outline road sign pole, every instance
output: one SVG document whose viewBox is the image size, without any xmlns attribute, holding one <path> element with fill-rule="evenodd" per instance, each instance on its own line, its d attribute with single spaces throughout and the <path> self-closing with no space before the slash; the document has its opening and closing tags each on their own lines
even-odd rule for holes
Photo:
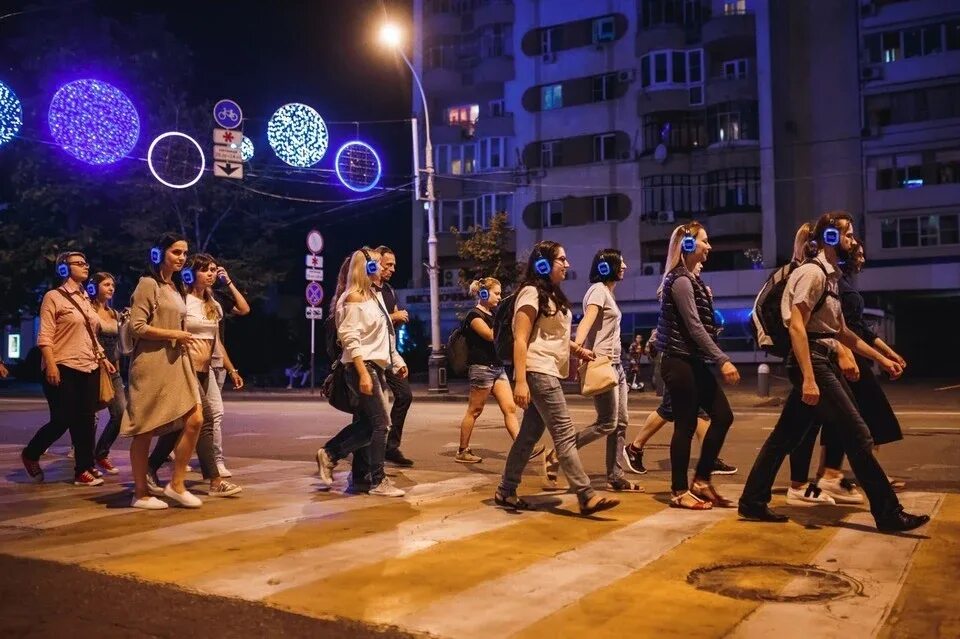
<svg viewBox="0 0 960 639">
<path fill-rule="evenodd" d="M 315 322 L 312 318 L 310 321 L 311 329 L 311 339 L 310 362 L 310 384 L 311 394 L 313 394 L 315 389 Z"/>
</svg>

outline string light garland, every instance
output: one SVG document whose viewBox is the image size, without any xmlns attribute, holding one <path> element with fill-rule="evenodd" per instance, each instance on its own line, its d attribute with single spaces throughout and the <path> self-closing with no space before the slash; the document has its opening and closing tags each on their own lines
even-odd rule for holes
<svg viewBox="0 0 960 639">
<path fill-rule="evenodd" d="M 287 164 L 296 167 L 306 168 L 317 164 L 326 154 L 329 139 L 327 127 L 323 119 L 317 111 L 308 105 L 297 103 L 289 103 L 279 108 L 269 119 L 267 133 L 268 141 L 278 158 Z"/>
<path fill-rule="evenodd" d="M 356 192 L 366 192 L 374 188 L 381 178 L 382 168 L 380 160 L 374 149 L 368 143 L 357 140 L 345 143 L 337 152 L 335 162 L 336 173 L 341 183 L 349 189 Z"/>
<path fill-rule="evenodd" d="M 240 147 L 242 162 L 249 162 L 254 155 L 254 146 L 252 141 L 247 136 L 243 136 Z"/>
<path fill-rule="evenodd" d="M 0 146 L 14 138 L 19 132 L 23 123 L 23 115 L 22 104 L 12 89 L 2 82 L 0 82 Z"/>
<path fill-rule="evenodd" d="M 131 153 L 139 138 L 140 123 L 137 111 L 130 99 L 119 89 L 107 83 L 92 79 L 80 79 L 62 86 L 55 94 L 51 102 L 48 113 L 49 128 L 54 141 L 75 158 L 93 165 L 106 165 L 114 163 Z"/>
</svg>

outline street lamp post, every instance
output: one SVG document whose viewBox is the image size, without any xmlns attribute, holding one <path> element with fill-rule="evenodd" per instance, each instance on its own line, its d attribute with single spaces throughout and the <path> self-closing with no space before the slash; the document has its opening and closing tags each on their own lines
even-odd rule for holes
<svg viewBox="0 0 960 639">
<path fill-rule="evenodd" d="M 446 368 L 446 358 L 441 346 L 439 296 L 439 274 L 437 249 L 435 195 L 434 188 L 434 172 L 429 109 L 424 89 L 419 75 L 401 47 L 401 33 L 396 26 L 387 24 L 381 30 L 381 40 L 397 52 L 410 70 L 421 97 L 424 111 L 425 135 L 425 161 L 428 232 L 427 244 L 428 250 L 428 272 L 430 295 L 430 307 L 431 351 L 428 362 L 428 388 L 430 392 L 443 393 L 447 392 Z"/>
</svg>

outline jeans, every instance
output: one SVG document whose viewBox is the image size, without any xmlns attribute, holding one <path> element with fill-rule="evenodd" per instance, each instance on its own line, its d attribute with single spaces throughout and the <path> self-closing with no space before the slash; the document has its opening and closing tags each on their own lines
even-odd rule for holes
<svg viewBox="0 0 960 639">
<path fill-rule="evenodd" d="M 196 450 L 200 465 L 203 478 L 209 480 L 220 477 L 216 463 L 213 433 L 214 416 L 218 409 L 222 417 L 222 404 L 219 387 L 215 377 L 212 373 L 196 372 L 201 399 L 201 406 L 203 414 L 203 421 L 197 441 Z M 177 445 L 183 430 L 177 430 L 165 434 L 159 437 L 153 451 L 150 455 L 148 466 L 150 471 L 154 473 L 164 464 Z"/>
<path fill-rule="evenodd" d="M 125 388 L 119 370 L 119 363 L 115 363 L 119 371 L 111 376 L 114 392 L 114 398 L 108 406 L 109 419 L 96 445 L 94 455 L 96 459 L 108 457 L 112 446 L 119 435 L 120 426 L 127 402 Z"/>
<path fill-rule="evenodd" d="M 869 498 L 872 515 L 878 520 L 896 512 L 899 502 L 884 472 L 873 454 L 873 442 L 868 429 L 858 411 L 849 387 L 830 358 L 817 352 L 810 354 L 815 380 L 819 388 L 820 398 L 816 407 L 802 402 L 802 374 L 792 357 L 788 365 L 788 371 L 793 387 L 776 425 L 761 449 L 748 477 L 740 502 L 744 508 L 756 508 L 764 506 L 770 502 L 772 485 L 785 458 L 803 439 L 815 422 L 819 421 L 833 429 L 849 459 L 853 472 Z"/>
<path fill-rule="evenodd" d="M 676 493 L 689 489 L 688 470 L 692 437 L 696 430 L 699 409 L 703 408 L 710 417 L 711 424 L 701 446 L 701 453 L 695 472 L 695 478 L 709 481 L 727 433 L 734 418 L 726 397 L 709 367 L 704 361 L 693 358 L 664 355 L 661 364 L 664 383 L 671 397 L 675 419 L 670 448 L 672 479 L 672 490 Z"/>
<path fill-rule="evenodd" d="M 75 456 L 75 474 L 78 475 L 93 467 L 94 426 L 99 395 L 99 377 L 101 373 L 99 368 L 86 372 L 58 365 L 61 379 L 59 386 L 51 386 L 44 377 L 43 389 L 50 411 L 50 421 L 39 429 L 24 449 L 23 454 L 27 459 L 35 461 L 55 442 L 69 430 L 74 448 Z"/>
<path fill-rule="evenodd" d="M 390 415 L 389 433 L 386 446 L 387 450 L 395 450 L 400 447 L 404 422 L 412 402 L 413 396 L 408 378 L 400 378 L 392 369 L 385 372 L 386 383 L 393 395 L 394 400 Z"/>
<path fill-rule="evenodd" d="M 503 365 L 470 364 L 468 368 L 468 378 L 471 389 L 491 389 L 499 380 L 508 381 Z"/>
<path fill-rule="evenodd" d="M 215 410 L 213 418 L 213 443 L 215 459 L 217 463 L 223 464 L 225 461 L 222 444 L 222 425 L 224 412 L 222 398 L 222 390 L 224 386 L 227 375 L 226 369 L 223 366 L 210 369 L 216 379 L 218 390 L 216 399 L 219 403 L 219 412 Z"/>
<path fill-rule="evenodd" d="M 578 449 L 602 437 L 606 436 L 606 469 L 608 482 L 624 477 L 619 454 L 625 444 L 626 431 L 628 426 L 628 398 L 629 388 L 623 367 L 619 364 L 612 364 L 618 378 L 618 384 L 608 391 L 594 396 L 594 401 L 597 417 L 595 422 L 577 434 L 576 445 Z"/>
<path fill-rule="evenodd" d="M 837 439 L 836 429 L 829 425 L 825 425 L 821 428 L 820 424 L 815 423 L 808 431 L 804 438 L 790 454 L 790 474 L 792 482 L 805 483 L 809 481 L 809 470 L 815 448 L 818 433 L 821 433 L 821 444 L 824 448 L 824 464 L 826 468 L 835 469 L 840 469 L 843 463 L 844 455 L 843 447 Z"/>
<path fill-rule="evenodd" d="M 532 450 L 541 437 L 545 428 L 550 432 L 561 467 L 571 486 L 577 493 L 581 506 L 589 501 L 595 494 L 587 474 L 583 469 L 577 449 L 577 435 L 567 407 L 560 380 L 554 376 L 528 371 L 526 377 L 530 391 L 531 403 L 524 412 L 519 432 L 509 451 L 499 490 L 505 496 L 515 495 L 524 469 L 529 460 Z"/>
<path fill-rule="evenodd" d="M 359 377 L 353 364 L 348 364 L 345 369 L 347 385 L 358 398 L 358 402 L 353 414 L 353 420 L 335 436 L 325 444 L 324 448 L 332 460 L 337 461 L 353 453 L 355 460 L 362 455 L 367 471 L 361 478 L 354 474 L 354 484 L 367 483 L 367 477 L 371 486 L 376 486 L 385 478 L 384 461 L 387 442 L 387 432 L 391 422 L 386 394 L 387 380 L 385 372 L 372 363 L 364 362 L 373 383 L 372 395 L 361 394 L 359 388 Z"/>
</svg>

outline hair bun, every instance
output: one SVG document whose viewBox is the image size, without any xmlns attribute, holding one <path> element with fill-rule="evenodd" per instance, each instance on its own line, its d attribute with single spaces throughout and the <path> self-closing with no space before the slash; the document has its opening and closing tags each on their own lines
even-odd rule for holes
<svg viewBox="0 0 960 639">
<path fill-rule="evenodd" d="M 469 293 L 472 295 L 477 295 L 481 287 L 481 284 L 479 280 L 473 280 L 469 287 Z"/>
</svg>

